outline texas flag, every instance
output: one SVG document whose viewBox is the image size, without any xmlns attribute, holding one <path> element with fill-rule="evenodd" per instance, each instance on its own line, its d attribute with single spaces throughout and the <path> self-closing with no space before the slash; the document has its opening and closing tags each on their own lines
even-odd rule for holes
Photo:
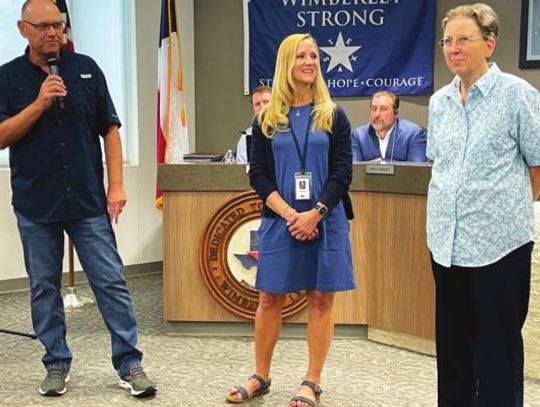
<svg viewBox="0 0 540 407">
<path fill-rule="evenodd" d="M 65 0 L 55 0 L 55 2 L 60 11 L 62 19 L 66 24 L 64 31 L 62 48 L 70 51 L 74 51 L 74 45 L 71 30 L 69 15 L 66 2 Z"/>
<path fill-rule="evenodd" d="M 166 163 L 173 164 L 183 161 L 183 155 L 189 152 L 189 142 L 187 130 L 185 104 L 183 94 L 183 76 L 180 43 L 177 31 L 177 25 L 175 5 L 175 0 L 162 0 L 161 9 L 160 37 L 158 63 L 157 122 L 157 164 Z M 163 203 L 162 192 L 157 187 L 156 194 L 156 207 L 161 208 Z"/>
</svg>

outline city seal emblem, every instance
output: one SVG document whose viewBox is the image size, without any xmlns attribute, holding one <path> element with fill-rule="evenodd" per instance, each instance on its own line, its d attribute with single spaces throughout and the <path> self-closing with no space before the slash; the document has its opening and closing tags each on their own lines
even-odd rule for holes
<svg viewBox="0 0 540 407">
<path fill-rule="evenodd" d="M 262 205 L 261 200 L 255 192 L 246 192 L 237 196 L 220 207 L 210 220 L 204 233 L 199 249 L 199 267 L 206 285 L 212 296 L 225 308 L 234 314 L 247 319 L 254 319 L 258 303 L 258 293 L 255 289 L 255 284 L 257 272 L 259 239 L 258 232 L 260 221 Z M 301 292 L 288 293 L 282 312 L 284 317 L 290 316 L 305 308 L 307 300 L 305 293 Z"/>
</svg>

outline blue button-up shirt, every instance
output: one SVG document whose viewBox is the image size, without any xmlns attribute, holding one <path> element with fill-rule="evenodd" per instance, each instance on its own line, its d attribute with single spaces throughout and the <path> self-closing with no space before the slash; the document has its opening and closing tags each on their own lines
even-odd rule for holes
<svg viewBox="0 0 540 407">
<path fill-rule="evenodd" d="M 534 239 L 533 201 L 528 167 L 540 165 L 540 96 L 537 90 L 520 78 L 501 72 L 494 63 L 487 73 L 470 88 L 467 102 L 463 105 L 460 93 L 460 80 L 456 77 L 452 82 L 435 93 L 430 99 L 427 144 L 427 156 L 434 161 L 428 195 L 427 222 L 427 235 L 428 245 L 436 262 L 447 267 L 454 265 L 469 267 L 477 267 L 492 264 L 522 245 Z"/>
<path fill-rule="evenodd" d="M 65 110 L 58 110 L 54 105 L 42 114 L 24 137 L 10 147 L 11 182 L 13 191 L 12 202 L 15 210 L 25 217 L 35 222 L 47 222 L 96 216 L 106 213 L 106 197 L 103 185 L 103 167 L 99 136 L 105 136 L 111 124 L 120 124 L 107 88 L 105 77 L 95 62 L 90 57 L 70 52 L 61 52 L 60 73 L 66 86 L 68 94 L 64 99 Z M 28 49 L 24 55 L 0 67 L 0 122 L 17 114 L 36 99 L 47 74 L 29 61 Z"/>
</svg>

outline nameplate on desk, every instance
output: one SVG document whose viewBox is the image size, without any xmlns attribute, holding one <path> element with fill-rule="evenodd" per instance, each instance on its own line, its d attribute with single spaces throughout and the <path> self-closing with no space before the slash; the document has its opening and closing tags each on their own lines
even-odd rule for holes
<svg viewBox="0 0 540 407">
<path fill-rule="evenodd" d="M 366 167 L 366 174 L 377 175 L 394 175 L 394 165 L 392 164 L 367 164 Z"/>
</svg>

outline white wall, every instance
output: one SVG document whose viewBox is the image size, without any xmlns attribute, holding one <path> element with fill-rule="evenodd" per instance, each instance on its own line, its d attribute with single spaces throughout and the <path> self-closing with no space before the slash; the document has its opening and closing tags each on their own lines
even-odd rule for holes
<svg viewBox="0 0 540 407">
<path fill-rule="evenodd" d="M 156 173 L 156 100 L 157 72 L 157 49 L 159 36 L 160 2 L 155 0 L 136 0 L 137 73 L 138 98 L 139 165 L 129 165 L 124 167 L 124 182 L 128 197 L 128 203 L 117 226 L 115 227 L 120 253 L 126 265 L 162 261 L 162 214 L 154 208 Z M 21 246 L 11 205 L 11 193 L 8 168 L 0 168 L 0 280 L 5 280 L 26 277 Z M 194 111 L 194 53 L 193 0 L 176 0 L 183 54 L 186 100 L 188 111 L 188 126 L 191 142 L 195 140 Z M 64 268 L 68 269 L 66 260 Z M 77 271 L 81 267 L 76 265 Z"/>
</svg>

